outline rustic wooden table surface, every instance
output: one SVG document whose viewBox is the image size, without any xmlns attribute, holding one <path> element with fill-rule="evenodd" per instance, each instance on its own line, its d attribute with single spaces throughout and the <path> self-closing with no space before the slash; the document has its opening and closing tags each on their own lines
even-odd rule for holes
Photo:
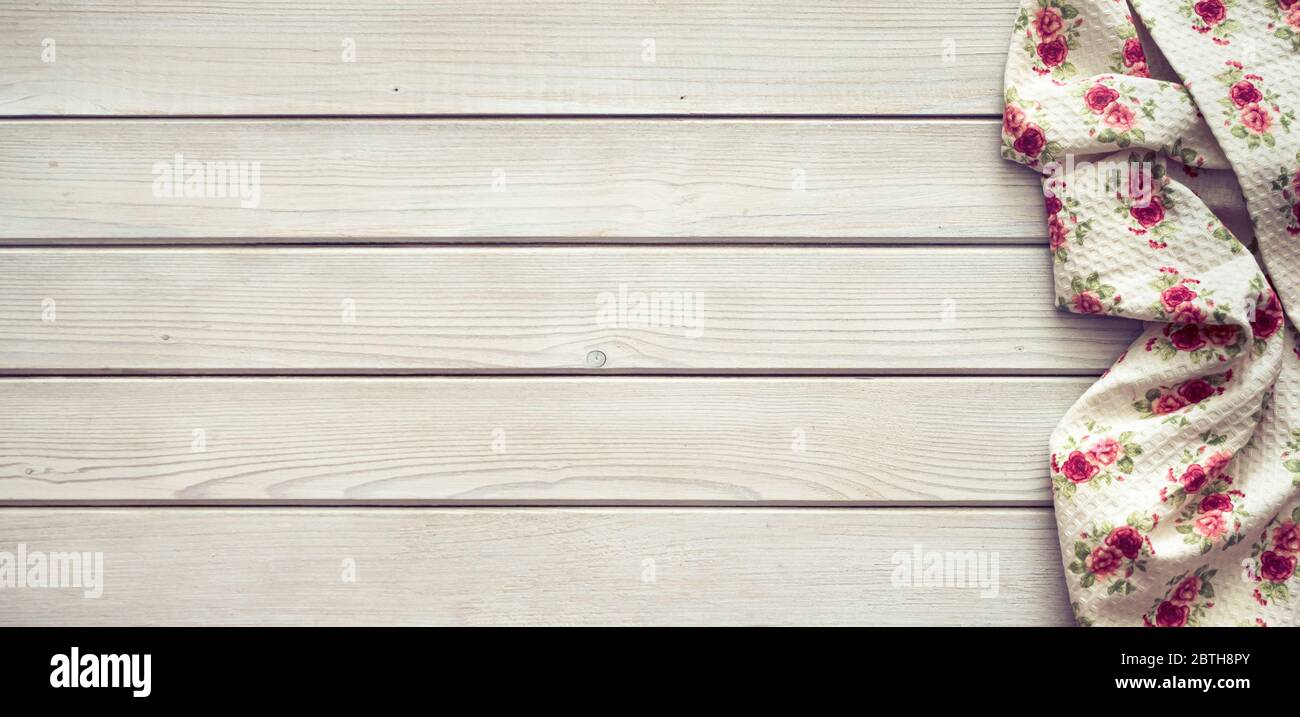
<svg viewBox="0 0 1300 717">
<path fill-rule="evenodd" d="M 1036 178 L 997 157 L 1002 73 L 1015 0 L 787 0 L 217 1 L 100 0 L 2 4 L 0 12 L 0 549 L 102 551 L 104 595 L 88 600 L 78 590 L 0 589 L 0 622 L 8 624 L 515 624 L 520 623 L 1069 624 L 1044 455 L 1054 422 L 1137 333 L 1135 325 L 1056 312 Z M 998 561 L 997 592 L 899 583 L 900 554 L 990 555 Z"/>
</svg>

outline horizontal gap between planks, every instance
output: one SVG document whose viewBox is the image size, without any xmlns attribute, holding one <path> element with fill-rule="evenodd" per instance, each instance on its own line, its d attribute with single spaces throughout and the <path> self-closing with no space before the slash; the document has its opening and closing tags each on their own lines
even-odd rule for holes
<svg viewBox="0 0 1300 717">
<path fill-rule="evenodd" d="M 538 122 L 564 120 L 620 121 L 735 120 L 775 121 L 791 120 L 798 121 L 903 121 L 914 122 L 971 120 L 982 121 L 1001 119 L 998 114 L 944 114 L 922 115 L 878 114 L 598 114 L 513 114 L 353 114 L 207 115 L 94 115 L 62 114 L 58 115 L 28 115 L 0 116 L 0 124 L 18 121 L 192 121 L 273 121 L 282 120 L 305 121 L 374 120 L 405 121 L 439 120 L 474 121 L 523 121 Z"/>
<path fill-rule="evenodd" d="M 936 378 L 1074 378 L 1100 375 L 1104 369 L 1027 368 L 1022 370 L 994 369 L 935 369 L 922 372 L 901 369 L 895 373 L 886 368 L 833 370 L 819 369 L 682 369 L 593 369 L 558 369 L 550 370 L 498 368 L 488 369 L 355 369 L 349 370 L 304 368 L 287 372 L 282 369 L 121 369 L 82 369 L 34 368 L 0 370 L 0 378 L 84 378 L 89 379 L 122 378 L 474 378 L 628 378 L 782 378 Z"/>
<path fill-rule="evenodd" d="M 87 379 L 121 378 L 125 379 L 214 378 L 300 379 L 309 380 L 324 378 L 363 378 L 369 380 L 381 380 L 387 378 L 433 378 L 455 380 L 468 380 L 486 378 L 497 378 L 501 380 L 552 379 L 557 381 L 600 378 L 600 373 L 583 374 L 572 376 L 541 372 L 500 372 L 479 374 L 471 373 L 421 372 L 405 375 L 393 372 L 377 373 L 373 375 L 330 371 L 281 373 L 270 371 L 255 375 L 242 372 L 214 371 L 205 373 L 160 370 L 132 376 L 125 371 L 104 375 L 73 373 L 65 375 L 47 376 L 7 372 L 0 372 L 0 377 L 23 380 L 39 381 L 54 378 Z M 770 373 L 761 375 L 745 376 L 730 373 L 684 372 L 669 375 L 653 373 L 609 375 L 609 378 L 715 379 L 733 376 L 747 380 L 780 380 L 784 378 L 853 378 L 867 381 L 876 379 L 921 381 L 934 378 L 944 378 L 955 382 L 967 378 L 960 376 L 936 376 L 933 372 L 883 373 L 876 371 L 855 374 L 827 373 Z M 1004 380 L 1013 381 L 1025 378 L 1022 374 L 1005 372 L 968 377 L 972 381 Z M 1031 377 L 1040 382 L 1055 379 L 1065 382 L 1076 381 L 1080 376 L 1068 373 L 1057 372 Z"/>
<path fill-rule="evenodd" d="M 332 241 L 327 237 L 246 239 L 218 237 L 171 238 L 152 240 L 118 238 L 88 239 L 27 238 L 0 239 L 0 249 L 41 249 L 45 248 L 199 250 L 271 247 L 300 248 L 372 248 L 395 247 L 422 248 L 504 248 L 533 245 L 550 248 L 592 249 L 602 247 L 667 248 L 841 248 L 906 249 L 933 248 L 990 249 L 1010 247 L 1046 246 L 1046 240 L 1034 237 L 1011 237 L 1000 240 L 982 238 L 977 242 L 962 242 L 944 238 L 926 239 L 890 238 L 886 239 L 818 237 L 779 239 L 740 237 L 667 238 L 663 237 L 604 237 L 590 241 L 576 241 L 572 238 L 504 237 L 454 239 L 385 237 L 372 240 L 350 238 L 342 241 Z"/>
<path fill-rule="evenodd" d="M 0 508 L 173 508 L 190 509 L 213 508 L 270 509 L 371 509 L 424 508 L 428 509 L 499 508 L 526 510 L 544 510 L 554 508 L 632 508 L 674 510 L 683 509 L 764 509 L 797 510 L 805 509 L 834 510 L 925 509 L 932 510 L 989 509 L 1032 510 L 1052 506 L 1050 501 L 953 502 L 939 501 L 842 501 L 834 502 L 800 501 L 703 501 L 692 500 L 670 501 L 564 500 L 501 501 L 483 500 L 368 500 L 348 501 L 326 500 L 315 501 L 307 500 L 281 501 L 232 499 L 199 501 L 177 500 L 104 500 L 12 501 L 0 500 Z"/>
</svg>

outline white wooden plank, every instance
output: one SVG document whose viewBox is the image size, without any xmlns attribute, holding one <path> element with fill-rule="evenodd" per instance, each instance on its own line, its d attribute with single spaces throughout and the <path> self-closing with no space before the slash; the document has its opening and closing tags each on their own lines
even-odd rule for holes
<svg viewBox="0 0 1300 717">
<path fill-rule="evenodd" d="M 649 504 L 695 501 L 715 503 L 922 504 L 1050 505 L 1044 452 L 1051 428 L 1092 379 L 973 379 L 479 378 L 151 378 L 153 379 L 4 379 L 0 387 L 0 500 L 39 502 L 97 501 L 506 503 L 530 501 L 617 502 Z"/>
<path fill-rule="evenodd" d="M 397 247 L 11 249 L 0 251 L 0 370 L 31 372 L 150 370 L 267 372 L 488 371 L 789 373 L 964 372 L 1097 374 L 1109 366 L 1139 331 L 1135 322 L 1070 314 L 1055 310 L 1047 251 L 1023 247 L 966 248 L 704 247 Z"/>
<path fill-rule="evenodd" d="M 998 122 L 983 120 L 569 120 L 364 120 L 18 121 L 6 123 L 0 135 L 0 238 L 9 241 L 64 239 L 386 240 L 696 238 L 857 240 L 900 239 L 1042 243 L 1045 232 L 1040 188 L 1032 172 L 998 158 Z M 165 183 L 179 165 L 195 170 L 201 162 L 205 187 L 228 189 L 229 196 L 184 196 L 184 182 Z M 234 183 L 207 183 L 207 169 L 242 161 L 250 179 L 243 197 Z"/>
<path fill-rule="evenodd" d="M 161 238 L 183 241 L 461 241 L 630 239 L 714 240 L 923 241 L 1042 244 L 1045 234 L 1040 187 L 1034 173 L 997 157 L 998 122 L 981 120 L 544 120 L 337 120 L 9 121 L 0 140 L 0 242 L 45 243 L 62 240 L 128 242 Z M 204 170 L 242 161 L 249 170 L 248 192 L 227 182 L 221 196 L 184 196 L 184 181 L 163 183 L 182 164 L 188 173 L 197 161 Z M 1224 218 L 1249 230 L 1236 181 L 1229 172 L 1207 172 L 1191 183 Z"/>
<path fill-rule="evenodd" d="M 11 114 L 333 114 L 536 113 L 945 114 L 997 112 L 1008 37 L 1016 8 L 1015 0 L 967 0 L 957 12 L 952 2 L 917 0 L 908 3 L 822 0 L 630 0 L 499 0 L 491 3 L 360 0 L 343 4 L 327 0 L 163 2 L 159 0 L 5 3 L 0 9 L 6 40 L 0 48 L 0 112 Z M 345 62 L 346 41 L 353 40 L 354 62 Z"/>
<path fill-rule="evenodd" d="M 1071 624 L 1051 511 L 1046 509 L 373 509 L 0 509 L 0 550 L 102 552 L 102 595 L 88 599 L 80 588 L 0 588 L 0 622 L 9 625 L 95 625 L 690 624 L 1044 625 Z M 954 587 L 917 587 L 897 570 L 919 554 L 974 553 L 976 567 Z M 343 580 L 349 560 L 355 569 L 355 581 Z"/>
</svg>

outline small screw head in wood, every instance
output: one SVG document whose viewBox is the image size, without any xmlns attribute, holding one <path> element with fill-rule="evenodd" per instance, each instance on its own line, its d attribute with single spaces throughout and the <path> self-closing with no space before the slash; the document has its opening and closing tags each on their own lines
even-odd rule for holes
<svg viewBox="0 0 1300 717">
<path fill-rule="evenodd" d="M 586 363 L 589 367 L 596 368 L 603 366 L 606 362 L 606 355 L 604 352 L 597 350 L 593 350 L 588 353 L 586 357 Z"/>
</svg>

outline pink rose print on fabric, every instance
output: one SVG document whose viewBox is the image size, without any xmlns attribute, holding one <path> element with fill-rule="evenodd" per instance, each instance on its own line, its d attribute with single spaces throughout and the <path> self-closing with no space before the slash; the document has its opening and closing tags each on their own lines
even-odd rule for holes
<svg viewBox="0 0 1300 717">
<path fill-rule="evenodd" d="M 1120 93 L 1116 90 L 1101 84 L 1095 84 L 1087 90 L 1084 95 L 1085 102 L 1091 111 L 1098 114 L 1104 113 L 1108 107 L 1120 97 Z"/>
<path fill-rule="evenodd" d="M 1190 404 L 1198 404 L 1216 393 L 1216 388 L 1207 381 L 1202 379 L 1194 379 L 1179 386 L 1178 391 L 1178 395 Z"/>
<path fill-rule="evenodd" d="M 1079 48 L 1079 30 L 1084 20 L 1076 6 L 1058 0 L 1039 0 L 1022 8 L 1014 28 L 1022 38 L 1022 50 L 1034 60 L 1032 70 L 1038 74 L 1063 79 L 1077 73 L 1077 69 L 1070 61 L 1070 53 Z"/>
<path fill-rule="evenodd" d="M 1230 320 L 1229 315 L 1215 299 L 1216 291 L 1212 288 L 1203 287 L 1198 279 L 1183 275 L 1171 267 L 1165 267 L 1158 278 L 1149 284 L 1150 288 L 1159 293 L 1159 298 L 1149 309 L 1155 320 L 1184 325 L 1182 331 L 1171 335 L 1171 344 L 1182 350 L 1193 350 L 1207 344 L 1217 347 L 1226 347 L 1236 342 L 1237 326 L 1225 322 Z M 1187 329 L 1185 325 L 1195 325 L 1196 329 Z"/>
<path fill-rule="evenodd" d="M 1191 20 L 1191 27 L 1199 33 L 1208 37 L 1215 43 L 1221 45 L 1230 45 L 1232 36 L 1241 28 L 1241 23 L 1232 17 L 1232 9 L 1238 5 L 1239 0 L 1195 0 L 1184 3 L 1182 13 Z"/>
<path fill-rule="evenodd" d="M 1053 491 L 1065 497 L 1072 497 L 1080 485 L 1087 485 L 1098 489 L 1132 473 L 1135 467 L 1134 460 L 1143 454 L 1143 448 L 1135 439 L 1135 433 L 1130 430 L 1111 436 L 1107 427 L 1089 421 L 1089 433 L 1077 438 L 1070 438 L 1065 445 L 1067 452 L 1063 454 L 1052 454 Z"/>
<path fill-rule="evenodd" d="M 1049 138 L 1050 127 L 1040 114 L 1038 103 L 1021 98 L 1015 87 L 1007 89 L 1004 99 L 1004 108 L 1002 128 L 1002 154 L 1004 158 L 1023 163 L 1032 167 L 1039 167 L 1045 162 L 1050 161 L 1062 151 L 1060 144 L 1052 142 Z"/>
<path fill-rule="evenodd" d="M 1230 92 L 1230 96 L 1234 104 L 1238 107 L 1245 107 L 1252 104 L 1257 103 L 1263 99 L 1262 93 L 1250 82 L 1245 79 L 1231 86 Z"/>
<path fill-rule="evenodd" d="M 1277 131 L 1289 133 L 1296 118 L 1294 109 L 1282 107 L 1278 93 L 1268 89 L 1264 78 L 1257 73 L 1247 72 L 1242 62 L 1230 60 L 1225 63 L 1226 69 L 1214 77 L 1225 86 L 1225 95 L 1219 102 L 1223 112 L 1222 117 L 1223 126 L 1229 128 L 1231 135 L 1244 143 L 1249 150 L 1277 146 Z"/>
<path fill-rule="evenodd" d="M 1226 472 L 1232 456 L 1228 451 L 1212 451 L 1211 446 L 1203 445 L 1198 451 L 1184 450 L 1182 465 L 1169 468 L 1166 475 L 1170 485 L 1160 490 L 1160 500 L 1175 509 L 1173 524 L 1185 544 L 1199 546 L 1201 553 L 1208 553 L 1217 545 L 1224 551 L 1245 538 L 1241 531 L 1243 520 L 1251 515 L 1244 507 L 1245 494 L 1235 486 L 1233 477 Z"/>
<path fill-rule="evenodd" d="M 1275 528 L 1272 537 L 1276 550 L 1292 555 L 1300 554 L 1300 522 L 1290 521 L 1281 524 Z"/>
<path fill-rule="evenodd" d="M 1128 78 L 1103 76 L 1089 83 L 1076 86 L 1073 93 L 1081 99 L 1080 115 L 1095 122 L 1096 129 L 1091 133 L 1099 142 L 1114 143 L 1122 148 L 1146 140 L 1146 133 L 1139 127 L 1142 121 L 1155 119 L 1156 105 L 1154 99 L 1140 97 L 1136 86 L 1124 80 Z"/>
<path fill-rule="evenodd" d="M 1149 339 L 1146 344 L 1145 349 L 1164 360 L 1172 360 L 1182 354 L 1188 355 L 1194 363 L 1225 363 L 1246 350 L 1246 338 L 1233 326 L 1207 326 L 1200 323 L 1168 323 L 1161 330 L 1162 335 Z M 1179 313 L 1170 316 L 1171 321 L 1174 317 L 1184 319 L 1197 314 Z M 1203 321 L 1205 317 L 1202 312 L 1198 319 Z"/>
<path fill-rule="evenodd" d="M 1119 307 L 1123 300 L 1114 286 L 1102 282 L 1099 274 L 1094 273 L 1085 277 L 1073 276 L 1070 287 L 1073 293 L 1071 297 L 1058 296 L 1058 306 L 1063 309 L 1088 314 L 1111 314 L 1118 313 Z"/>
<path fill-rule="evenodd" d="M 1144 78 L 1149 77 L 1149 70 L 1144 50 L 1139 39 L 1135 37 L 1130 37 L 1125 40 L 1123 48 L 1120 53 L 1120 61 L 1118 66 L 1112 66 L 1113 71 L 1136 77 Z"/>
<path fill-rule="evenodd" d="M 1133 407 L 1142 418 L 1164 418 L 1190 407 L 1194 407 L 1223 392 L 1225 387 L 1232 379 L 1233 372 L 1231 370 L 1218 374 L 1211 374 L 1171 385 L 1164 385 L 1148 389 L 1143 398 L 1134 402 Z"/>
<path fill-rule="evenodd" d="M 1027 122 L 1025 113 L 1018 107 L 1014 105 L 1006 105 L 1004 112 L 1004 118 L 1003 129 L 1004 133 L 1014 136 L 1018 136 L 1025 127 Z"/>
<path fill-rule="evenodd" d="M 1219 571 L 1203 564 L 1190 574 L 1185 573 L 1170 580 L 1163 597 L 1157 600 L 1142 618 L 1143 624 L 1148 627 L 1175 628 L 1199 625 L 1214 606 L 1213 599 L 1215 595 L 1213 580 Z"/>
<path fill-rule="evenodd" d="M 1274 335 L 1282 325 L 1283 319 L 1283 313 L 1281 305 L 1276 293 L 1270 289 L 1259 297 L 1255 310 L 1255 316 L 1251 323 L 1253 334 L 1256 339 L 1266 339 Z"/>
<path fill-rule="evenodd" d="M 1158 606 L 1156 613 L 1156 626 L 1161 627 L 1182 627 L 1186 625 L 1188 621 L 1190 607 L 1183 605 L 1179 605 L 1171 601 L 1165 601 Z"/>
<path fill-rule="evenodd" d="M 1039 9 L 1035 16 L 1034 27 L 1040 38 L 1056 38 L 1065 27 L 1065 22 L 1059 9 L 1052 7 L 1045 7 Z"/>
<path fill-rule="evenodd" d="M 1202 0 L 1195 3 L 1193 7 L 1195 13 L 1205 25 L 1216 25 L 1222 22 L 1226 19 L 1226 7 L 1222 0 Z"/>
<path fill-rule="evenodd" d="M 1275 37 L 1280 38 L 1290 43 L 1293 52 L 1300 52 L 1300 0 L 1280 0 L 1269 11 L 1271 15 L 1271 28 Z"/>
<path fill-rule="evenodd" d="M 1296 507 L 1289 515 L 1274 516 L 1252 547 L 1250 562 L 1247 569 L 1247 576 L 1257 584 L 1252 596 L 1262 607 L 1273 603 L 1290 603 L 1295 596 L 1294 592 L 1299 586 L 1300 578 L 1297 574 L 1297 563 L 1300 558 L 1300 507 Z"/>
<path fill-rule="evenodd" d="M 1146 537 L 1134 527 L 1126 525 L 1114 529 L 1106 538 L 1106 545 L 1119 551 L 1123 557 L 1132 560 L 1137 559 L 1146 544 Z"/>
<path fill-rule="evenodd" d="M 1078 211 L 1081 202 L 1072 196 L 1063 200 L 1049 193 L 1045 198 L 1049 247 L 1055 261 L 1063 264 L 1069 261 L 1069 250 L 1071 246 L 1084 246 L 1085 239 L 1092 229 L 1093 220 L 1083 218 Z M 1084 303 L 1090 299 L 1082 299 Z"/>
<path fill-rule="evenodd" d="M 1059 66 L 1064 63 L 1068 53 L 1068 47 L 1065 38 L 1059 36 L 1047 41 L 1042 42 L 1037 45 L 1037 53 L 1044 66 L 1050 68 L 1054 68 Z"/>
<path fill-rule="evenodd" d="M 1028 157 L 1035 158 L 1039 156 L 1047 143 L 1045 134 L 1041 128 L 1036 125 L 1029 124 L 1022 131 L 1013 144 L 1016 151 Z"/>
<path fill-rule="evenodd" d="M 1127 518 L 1125 524 L 1117 526 L 1109 524 L 1094 525 L 1092 529 L 1080 535 L 1073 546 L 1073 561 L 1067 565 L 1067 570 L 1078 577 L 1078 585 L 1084 589 L 1103 584 L 1109 594 L 1131 594 L 1138 589 L 1131 579 L 1136 573 L 1147 571 L 1147 560 L 1155 554 L 1148 535 L 1156 525 L 1155 517 L 1133 514 Z"/>
<path fill-rule="evenodd" d="M 1116 102 L 1106 109 L 1103 116 L 1105 124 L 1119 133 L 1127 132 L 1133 128 L 1135 119 L 1134 112 L 1124 105 Z"/>
<path fill-rule="evenodd" d="M 1240 117 L 1241 124 L 1250 132 L 1257 135 L 1267 134 L 1273 123 L 1273 119 L 1267 109 L 1257 104 L 1252 104 L 1244 107 L 1241 112 Z"/>
<path fill-rule="evenodd" d="M 1145 229 L 1149 229 L 1161 223 L 1165 217 L 1165 210 L 1163 200 L 1159 197 L 1152 197 L 1151 201 L 1147 206 L 1143 207 L 1135 206 L 1130 209 L 1131 216 Z"/>
<path fill-rule="evenodd" d="M 1284 582 L 1294 574 L 1297 560 L 1295 556 L 1271 551 L 1263 551 L 1260 561 L 1261 569 L 1261 576 L 1266 580 L 1273 582 Z"/>
</svg>

